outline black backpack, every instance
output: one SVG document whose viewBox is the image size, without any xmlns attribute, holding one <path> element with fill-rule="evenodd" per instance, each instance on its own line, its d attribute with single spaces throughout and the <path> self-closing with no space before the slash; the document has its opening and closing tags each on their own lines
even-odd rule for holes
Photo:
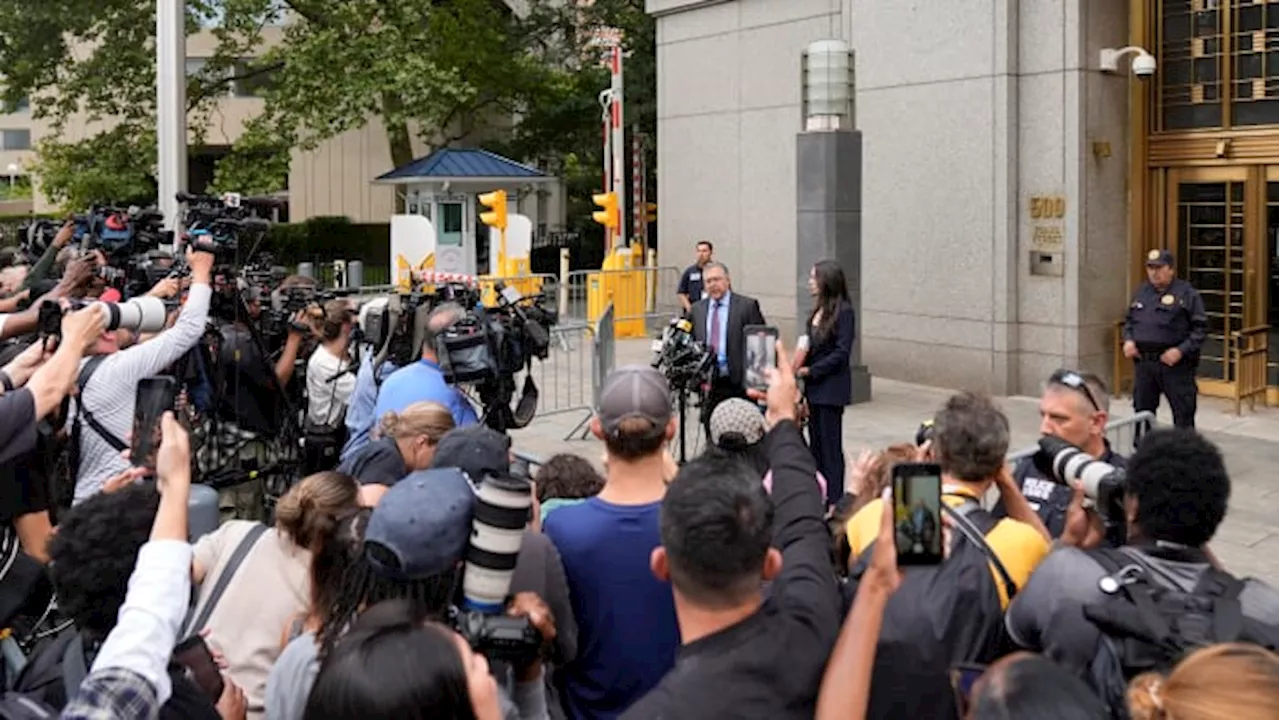
<svg viewBox="0 0 1280 720">
<path fill-rule="evenodd" d="M 1210 565 L 1190 593 L 1157 582 L 1140 562 L 1119 548 L 1101 547 L 1088 552 L 1109 574 L 1098 583 L 1106 598 L 1083 608 L 1084 615 L 1102 634 L 1096 655 L 1089 669 L 1090 680 L 1116 719 L 1129 718 L 1125 698 L 1129 681 L 1143 672 L 1167 673 L 1187 654 L 1204 646 L 1227 642 L 1245 642 L 1276 651 L 1277 642 L 1276 630 L 1244 616 L 1239 598 L 1244 582 Z M 1189 562 L 1208 562 L 1206 557 L 1195 551 L 1166 550 L 1158 548 L 1146 551 L 1153 556 Z"/>
<path fill-rule="evenodd" d="M 876 652 L 867 718 L 900 718 L 952 720 L 958 715 L 949 677 L 952 668 L 963 663 L 987 664 L 998 658 L 1004 646 L 1003 612 L 991 569 L 994 565 L 1011 600 L 1016 592 L 1016 585 L 985 539 L 999 521 L 972 501 L 957 508 L 944 510 L 955 520 L 951 554 L 941 565 L 903 568 L 903 583 L 888 602 Z M 860 579 L 869 563 L 874 543 L 865 550 L 850 575 L 850 587 Z"/>
</svg>

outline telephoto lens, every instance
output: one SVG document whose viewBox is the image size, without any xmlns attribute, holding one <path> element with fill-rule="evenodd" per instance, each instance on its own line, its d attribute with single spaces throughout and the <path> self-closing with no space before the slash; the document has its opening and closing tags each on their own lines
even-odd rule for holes
<svg viewBox="0 0 1280 720">
<path fill-rule="evenodd" d="M 144 296 L 121 303 L 100 302 L 107 319 L 106 330 L 126 329 L 141 333 L 157 333 L 165 328 L 167 312 L 163 301 L 159 298 Z"/>
<path fill-rule="evenodd" d="M 532 486 L 526 479 L 509 475 L 488 475 L 479 484 L 475 509 L 471 541 L 467 551 L 463 580 L 463 592 L 466 609 L 486 613 L 500 613 L 504 607 L 524 531 L 529 520 L 532 506 Z"/>
</svg>

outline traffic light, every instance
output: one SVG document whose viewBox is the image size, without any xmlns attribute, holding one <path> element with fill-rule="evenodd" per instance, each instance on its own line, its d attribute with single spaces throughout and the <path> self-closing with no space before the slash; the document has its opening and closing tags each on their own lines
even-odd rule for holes
<svg viewBox="0 0 1280 720">
<path fill-rule="evenodd" d="M 485 206 L 489 211 L 481 213 L 480 218 L 483 224 L 502 230 L 507 229 L 508 218 L 507 194 L 505 190 L 497 190 L 479 195 L 478 199 L 481 205 Z"/>
<path fill-rule="evenodd" d="M 593 212 L 592 217 L 594 221 L 610 229 L 616 229 L 618 225 L 618 199 L 616 194 L 612 192 L 593 194 L 592 201 L 602 209 Z"/>
<path fill-rule="evenodd" d="M 645 221 L 648 223 L 655 223 L 657 220 L 657 203 L 650 202 L 646 204 L 646 212 Z"/>
</svg>

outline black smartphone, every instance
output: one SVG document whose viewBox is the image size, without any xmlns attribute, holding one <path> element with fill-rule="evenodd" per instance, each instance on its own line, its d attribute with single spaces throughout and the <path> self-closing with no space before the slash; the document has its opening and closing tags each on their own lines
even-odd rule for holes
<svg viewBox="0 0 1280 720">
<path fill-rule="evenodd" d="M 761 325 L 749 325 L 744 328 L 745 341 L 744 378 L 746 388 L 765 389 L 768 384 L 766 369 L 777 365 L 776 345 L 779 335 L 777 327 Z"/>
<path fill-rule="evenodd" d="M 131 440 L 131 460 L 134 465 L 155 471 L 156 456 L 161 440 L 161 419 L 164 412 L 174 409 L 178 386 L 177 381 L 172 376 L 155 376 L 140 380 L 137 387 Z"/>
<path fill-rule="evenodd" d="M 181 642 L 174 648 L 172 659 L 186 670 L 189 678 L 216 704 L 224 691 L 224 679 L 204 639 L 198 635 L 192 635 Z"/>
<path fill-rule="evenodd" d="M 942 545 L 943 530 L 941 514 L 942 490 L 942 473 L 939 465 L 934 463 L 900 463 L 893 466 L 892 473 L 896 551 L 899 566 L 940 564 L 943 558 Z"/>
<path fill-rule="evenodd" d="M 963 663 L 950 668 L 950 681 L 954 694 L 959 717 L 964 718 L 969 717 L 973 690 L 977 682 L 986 672 L 987 666 L 967 663 Z"/>
</svg>

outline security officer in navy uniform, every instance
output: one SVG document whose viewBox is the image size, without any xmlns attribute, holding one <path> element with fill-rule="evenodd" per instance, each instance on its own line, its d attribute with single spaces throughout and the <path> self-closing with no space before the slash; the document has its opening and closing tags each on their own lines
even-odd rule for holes
<svg viewBox="0 0 1280 720">
<path fill-rule="evenodd" d="M 1135 361 L 1135 376 L 1133 396 L 1135 412 L 1156 411 L 1162 392 L 1168 400 L 1176 427 L 1194 428 L 1197 397 L 1195 373 L 1206 332 L 1207 320 L 1203 299 L 1189 283 L 1174 276 L 1172 253 L 1167 250 L 1151 250 L 1146 261 L 1148 280 L 1138 291 L 1128 311 L 1123 331 L 1125 356 Z"/>
</svg>

